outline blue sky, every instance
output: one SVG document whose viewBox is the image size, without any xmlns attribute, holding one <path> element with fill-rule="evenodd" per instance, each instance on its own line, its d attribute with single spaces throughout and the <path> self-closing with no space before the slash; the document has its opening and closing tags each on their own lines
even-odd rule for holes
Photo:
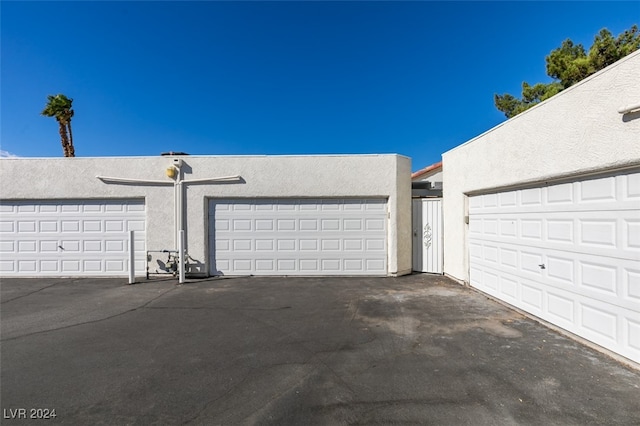
<svg viewBox="0 0 640 426">
<path fill-rule="evenodd" d="M 616 35 L 640 21 L 640 2 L 323 2 L 124 2 L 4 2 L 1 7 L 1 116 L 0 149 L 12 155 L 27 157 L 61 157 L 62 152 L 55 119 L 40 116 L 48 94 L 63 93 L 74 99 L 73 133 L 77 157 L 157 155 L 170 150 L 202 155 L 376 153 L 398 153 L 412 157 L 414 171 L 440 160 L 441 154 L 506 120 L 493 104 L 493 93 L 519 94 L 522 81 L 547 82 L 544 57 L 567 37 L 589 48 L 595 34 L 604 26 Z"/>
</svg>

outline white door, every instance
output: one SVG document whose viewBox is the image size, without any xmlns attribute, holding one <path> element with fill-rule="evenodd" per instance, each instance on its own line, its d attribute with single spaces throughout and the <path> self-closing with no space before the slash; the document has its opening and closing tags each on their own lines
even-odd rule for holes
<svg viewBox="0 0 640 426">
<path fill-rule="evenodd" d="M 210 275 L 378 275 L 383 276 L 387 274 L 387 205 L 384 199 L 367 200 L 359 199 L 234 199 L 230 200 L 209 200 L 209 218 Z"/>
<path fill-rule="evenodd" d="M 427 198 L 413 200 L 412 209 L 413 235 L 413 271 L 443 274 L 443 244 L 442 221 L 442 198 L 433 199 Z"/>
<path fill-rule="evenodd" d="M 469 238 L 470 280 L 471 285 L 556 325 L 640 363 L 640 172 L 586 179 L 566 183 L 469 197 Z"/>
<path fill-rule="evenodd" d="M 56 201 L 33 200 L 29 201 L 0 201 L 0 276 L 119 276 L 128 274 L 128 243 L 130 230 L 135 231 L 136 270 L 143 273 L 145 266 L 145 206 L 143 200 L 74 200 Z"/>
</svg>

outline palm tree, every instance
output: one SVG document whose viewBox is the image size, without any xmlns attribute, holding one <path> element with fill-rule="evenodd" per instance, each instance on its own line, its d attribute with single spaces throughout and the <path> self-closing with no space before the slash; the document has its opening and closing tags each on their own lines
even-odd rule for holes
<svg viewBox="0 0 640 426">
<path fill-rule="evenodd" d="M 41 114 L 48 117 L 55 117 L 59 124 L 59 129 L 64 157 L 75 157 L 75 150 L 73 144 L 71 125 L 71 118 L 73 117 L 74 113 L 72 106 L 73 99 L 69 98 L 62 94 L 56 95 L 47 95 L 47 103 Z"/>
</svg>

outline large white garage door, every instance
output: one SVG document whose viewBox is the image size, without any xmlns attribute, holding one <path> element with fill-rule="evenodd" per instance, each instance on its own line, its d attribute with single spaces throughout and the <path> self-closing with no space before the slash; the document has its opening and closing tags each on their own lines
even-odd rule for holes
<svg viewBox="0 0 640 426">
<path fill-rule="evenodd" d="M 640 173 L 626 173 L 621 175 L 579 180 L 568 183 L 469 197 L 470 284 L 481 290 L 576 334 L 640 363 Z"/>
<path fill-rule="evenodd" d="M 210 275 L 387 275 L 386 231 L 387 213 L 386 200 L 336 199 L 275 199 L 237 200 L 210 200 L 209 217 Z"/>
<path fill-rule="evenodd" d="M 0 274 L 4 276 L 71 276 L 128 275 L 128 231 L 133 230 L 135 235 L 136 269 L 142 273 L 145 267 L 145 206 L 143 200 L 93 200 L 35 201 L 0 202 Z"/>
</svg>

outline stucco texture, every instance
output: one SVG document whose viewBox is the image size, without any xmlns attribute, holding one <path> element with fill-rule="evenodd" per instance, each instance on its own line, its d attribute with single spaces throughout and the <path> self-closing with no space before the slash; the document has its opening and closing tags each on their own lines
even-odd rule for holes
<svg viewBox="0 0 640 426">
<path fill-rule="evenodd" d="M 621 107 L 640 103 L 640 50 L 599 72 L 544 102 L 477 137 L 443 154 L 445 259 L 444 264 L 445 273 L 459 280 L 468 281 L 468 251 L 465 218 L 467 211 L 467 195 L 486 192 L 538 182 L 542 183 L 565 177 L 640 165 L 640 113 L 634 112 L 622 115 L 618 111 Z"/>
<path fill-rule="evenodd" d="M 389 216 L 388 229 L 388 270 L 390 275 L 409 273 L 411 269 L 411 207 L 410 158 L 389 154 L 385 155 L 272 156 L 213 157 L 209 156 L 184 156 L 183 178 L 189 180 L 238 175 L 242 178 L 241 183 L 196 183 L 185 185 L 185 222 L 187 234 L 186 248 L 192 258 L 201 263 L 199 274 L 208 274 L 207 207 L 209 198 L 300 198 L 367 197 L 388 199 Z M 3 159 L 0 163 L 0 198 L 6 200 L 139 198 L 146 202 L 147 249 L 174 247 L 175 223 L 174 188 L 164 171 L 172 165 L 172 157 L 77 158 L 21 158 Z M 166 181 L 168 185 L 108 184 L 96 179 L 97 175 L 122 178 Z"/>
</svg>

